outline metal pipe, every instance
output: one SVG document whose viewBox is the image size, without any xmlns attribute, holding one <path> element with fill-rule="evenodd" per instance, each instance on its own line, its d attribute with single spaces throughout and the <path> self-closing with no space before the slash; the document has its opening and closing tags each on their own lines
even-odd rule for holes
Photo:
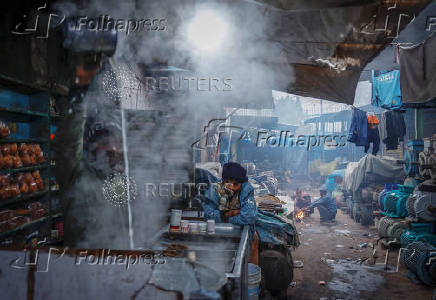
<svg viewBox="0 0 436 300">
<path fill-rule="evenodd" d="M 122 134 L 123 152 L 123 156 L 125 168 L 125 174 L 127 182 L 127 201 L 128 215 L 129 237 L 130 247 L 133 251 L 134 247 L 133 234 L 132 215 L 130 201 L 130 186 L 129 182 L 130 178 L 129 173 L 128 152 L 127 145 L 127 139 L 125 121 L 125 114 L 123 106 L 121 101 L 120 107 L 121 111 L 121 122 Z M 114 62 L 112 58 L 109 58 L 109 62 L 112 68 L 114 68 Z"/>
<path fill-rule="evenodd" d="M 423 137 L 423 122 L 422 109 L 418 108 L 416 108 L 414 109 L 415 123 L 415 139 L 417 140 L 421 140 Z"/>
<path fill-rule="evenodd" d="M 227 278 L 228 277 L 239 278 L 241 275 L 242 267 L 244 259 L 245 253 L 246 255 L 246 250 L 248 246 L 248 236 L 249 226 L 245 225 L 242 232 L 241 237 L 241 238 L 238 249 L 236 258 L 235 259 L 234 267 L 232 273 L 226 273 Z"/>
</svg>

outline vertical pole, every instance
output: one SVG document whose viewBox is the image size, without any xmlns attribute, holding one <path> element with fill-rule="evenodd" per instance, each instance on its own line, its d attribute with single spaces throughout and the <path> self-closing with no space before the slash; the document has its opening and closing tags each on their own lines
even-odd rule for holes
<svg viewBox="0 0 436 300">
<path fill-rule="evenodd" d="M 123 156 L 125 167 L 125 173 L 127 184 L 127 205 L 128 211 L 129 241 L 131 250 L 135 249 L 134 248 L 133 234 L 132 213 L 130 203 L 130 188 L 129 179 L 130 181 L 129 166 L 128 156 L 127 137 L 125 119 L 125 113 L 122 100 L 120 105 L 121 119 L 122 136 L 123 150 Z M 115 63 L 112 57 L 111 59 L 110 57 L 109 62 L 112 68 L 114 68 Z"/>
<path fill-rule="evenodd" d="M 123 155 L 125 167 L 125 174 L 127 182 L 127 202 L 128 214 L 129 236 L 130 247 L 133 251 L 134 247 L 133 234 L 133 229 L 132 214 L 130 200 L 131 202 L 130 195 L 130 188 L 129 179 L 130 181 L 129 166 L 128 155 L 127 138 L 125 118 L 125 112 L 123 107 L 121 103 L 121 113 L 122 129 L 123 151 Z"/>
<path fill-rule="evenodd" d="M 415 139 L 419 140 L 423 139 L 423 120 L 422 109 L 418 108 L 415 108 L 414 111 L 415 119 Z"/>
</svg>

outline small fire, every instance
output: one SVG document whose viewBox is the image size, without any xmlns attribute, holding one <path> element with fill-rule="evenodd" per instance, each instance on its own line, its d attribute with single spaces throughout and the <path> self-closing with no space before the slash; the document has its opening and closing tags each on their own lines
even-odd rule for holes
<svg viewBox="0 0 436 300">
<path fill-rule="evenodd" d="M 296 214 L 296 218 L 299 222 L 300 221 L 304 218 L 304 212 L 305 211 L 301 210 Z"/>
</svg>

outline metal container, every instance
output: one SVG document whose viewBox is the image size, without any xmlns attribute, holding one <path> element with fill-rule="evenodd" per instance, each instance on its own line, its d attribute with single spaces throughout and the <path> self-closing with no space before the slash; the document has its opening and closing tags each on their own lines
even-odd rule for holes
<svg viewBox="0 0 436 300">
<path fill-rule="evenodd" d="M 207 233 L 212 234 L 216 233 L 215 232 L 215 220 L 208 220 L 207 223 Z"/>
<path fill-rule="evenodd" d="M 172 209 L 171 212 L 170 229 L 173 230 L 179 230 L 180 226 L 181 218 L 182 214 L 182 210 Z"/>
<path fill-rule="evenodd" d="M 189 221 L 185 220 L 181 220 L 180 225 L 181 232 L 186 233 L 190 232 L 189 231 Z"/>
<path fill-rule="evenodd" d="M 199 224 L 197 223 L 189 223 L 189 233 L 196 234 L 200 233 L 199 232 Z"/>
<path fill-rule="evenodd" d="M 200 233 L 206 233 L 207 228 L 207 224 L 206 222 L 203 222 L 199 223 L 199 229 Z"/>
</svg>

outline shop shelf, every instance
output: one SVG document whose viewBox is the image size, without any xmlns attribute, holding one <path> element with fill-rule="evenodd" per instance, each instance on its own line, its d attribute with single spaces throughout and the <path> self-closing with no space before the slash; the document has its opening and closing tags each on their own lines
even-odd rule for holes
<svg viewBox="0 0 436 300">
<path fill-rule="evenodd" d="M 44 169 L 48 167 L 48 164 L 41 164 L 43 165 L 39 165 L 24 167 L 12 169 L 4 169 L 0 170 L 0 173 L 1 175 L 6 174 L 12 174 L 22 172 L 26 172 L 36 170 Z"/>
<path fill-rule="evenodd" d="M 0 239 L 1 239 L 11 234 L 15 233 L 32 226 L 39 223 L 46 221 L 50 217 L 46 216 L 35 220 L 34 220 L 30 222 L 17 227 L 17 228 L 11 230 L 0 234 Z"/>
<path fill-rule="evenodd" d="M 50 109 L 51 100 L 55 101 L 54 94 L 61 95 L 66 95 L 67 90 L 62 87 L 48 89 L 21 81 L 4 75 L 0 73 L 0 120 L 6 123 L 11 129 L 11 135 L 6 138 L 0 139 L 0 144 L 11 143 L 37 143 L 41 145 L 45 154 L 46 162 L 42 164 L 11 169 L 1 169 L 0 174 L 11 174 L 36 170 L 44 169 L 44 175 L 50 176 L 51 172 L 50 162 L 52 158 L 51 144 L 50 140 L 51 136 L 51 123 L 61 118 Z M 40 228 L 51 225 L 49 223 L 55 212 L 52 211 L 50 198 L 53 197 L 49 187 L 51 183 L 48 182 L 45 190 L 30 194 L 22 195 L 12 199 L 0 200 L 0 209 L 7 207 L 15 207 L 15 203 L 23 203 L 36 201 L 39 199 L 48 200 L 48 211 L 45 217 L 38 219 L 7 232 L 0 234 L 0 238 L 10 235 L 23 229 L 31 226 Z M 21 241 L 17 240 L 12 242 L 14 244 Z M 47 236 L 47 240 L 52 240 Z"/>
<path fill-rule="evenodd" d="M 63 214 L 61 213 L 57 213 L 51 216 L 52 218 L 53 219 L 63 217 Z"/>
<path fill-rule="evenodd" d="M 50 139 L 27 138 L 29 139 L 21 138 L 3 138 L 1 139 L 0 140 L 0 144 L 11 143 L 40 143 L 38 144 L 48 143 Z"/>
<path fill-rule="evenodd" d="M 34 193 L 21 196 L 14 198 L 4 200 L 0 200 L 0 208 L 4 208 L 5 207 L 13 204 L 20 203 L 24 202 L 30 199 L 39 197 L 48 193 L 48 189 L 47 189 L 43 191 L 39 191 Z"/>
<path fill-rule="evenodd" d="M 0 107 L 0 113 L 6 112 L 10 114 L 22 114 L 31 116 L 42 117 L 48 118 L 48 113 L 44 112 L 40 112 L 26 109 L 10 107 Z"/>
</svg>

